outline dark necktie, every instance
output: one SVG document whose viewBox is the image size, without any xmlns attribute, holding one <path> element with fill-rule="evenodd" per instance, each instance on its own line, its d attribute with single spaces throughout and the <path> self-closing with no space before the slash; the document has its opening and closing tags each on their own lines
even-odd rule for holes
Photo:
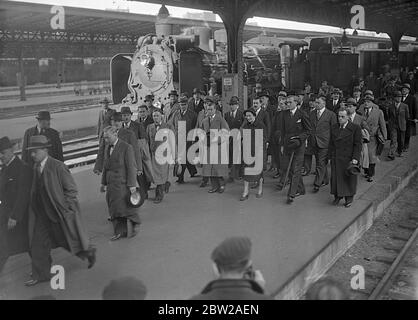
<svg viewBox="0 0 418 320">
<path fill-rule="evenodd" d="M 367 107 L 366 109 L 365 112 L 366 110 L 365 115 L 367 119 L 369 116 L 370 111 Z"/>
<path fill-rule="evenodd" d="M 317 112 L 317 120 L 319 120 L 321 115 L 319 109 Z"/>
</svg>

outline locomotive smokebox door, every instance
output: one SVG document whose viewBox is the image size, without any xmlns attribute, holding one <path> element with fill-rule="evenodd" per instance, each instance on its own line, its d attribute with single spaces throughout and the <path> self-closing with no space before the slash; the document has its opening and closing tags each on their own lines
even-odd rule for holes
<svg viewBox="0 0 418 320">
<path fill-rule="evenodd" d="M 223 110 L 225 114 L 226 113 L 230 111 L 229 102 L 232 96 L 238 96 L 238 74 L 224 74 L 222 78 L 222 100 L 224 108 Z M 242 108 L 243 107 L 242 100 L 240 103 L 240 108 Z"/>
<path fill-rule="evenodd" d="M 119 104 L 130 92 L 128 85 L 129 78 L 131 70 L 131 63 L 133 54 L 118 54 L 112 58 L 110 62 L 111 78 L 111 85 L 112 99 L 114 104 Z"/>
<path fill-rule="evenodd" d="M 186 93 L 190 97 L 192 94 L 194 88 L 203 89 L 203 68 L 202 59 L 200 54 L 196 52 L 189 52 L 185 51 L 180 53 L 179 66 L 179 87 L 180 93 Z"/>
</svg>

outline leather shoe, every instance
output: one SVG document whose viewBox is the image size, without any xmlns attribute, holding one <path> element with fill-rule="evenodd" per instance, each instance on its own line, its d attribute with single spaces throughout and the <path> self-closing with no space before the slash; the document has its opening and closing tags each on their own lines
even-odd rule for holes
<svg viewBox="0 0 418 320">
<path fill-rule="evenodd" d="M 319 192 L 320 188 L 316 186 L 315 186 L 313 190 L 313 193 L 315 193 Z"/>
<path fill-rule="evenodd" d="M 280 173 L 276 173 L 273 177 L 273 179 L 277 179 L 280 178 L 281 174 L 280 176 Z"/>
<path fill-rule="evenodd" d="M 285 187 L 281 184 L 277 184 L 276 187 L 277 190 L 279 191 L 283 190 L 283 187 Z"/>
<path fill-rule="evenodd" d="M 205 182 L 201 182 L 200 186 L 198 187 L 203 188 L 207 186 L 207 183 Z"/>
<path fill-rule="evenodd" d="M 165 193 L 169 193 L 169 189 L 171 185 L 171 183 L 170 182 L 166 182 L 164 188 L 165 186 Z"/>
<path fill-rule="evenodd" d="M 288 197 L 287 200 L 287 204 L 290 204 L 294 202 L 294 198 L 292 197 Z"/>
<path fill-rule="evenodd" d="M 116 241 L 122 238 L 122 235 L 121 234 L 117 234 L 113 236 L 110 238 L 110 241 Z"/>
<path fill-rule="evenodd" d="M 48 282 L 49 280 L 50 279 L 40 280 L 35 279 L 31 279 L 25 282 L 24 283 L 25 286 L 30 287 L 31 287 L 44 282 Z"/>
<path fill-rule="evenodd" d="M 367 182 L 373 182 L 373 178 L 372 177 L 368 177 L 367 180 Z"/>
<path fill-rule="evenodd" d="M 155 204 L 158 204 L 162 202 L 162 199 L 160 198 L 154 198 L 156 199 L 152 202 Z"/>
<path fill-rule="evenodd" d="M 90 250 L 89 248 L 87 255 L 88 265 L 88 269 L 91 269 L 94 265 L 96 262 L 96 248 L 91 248 Z"/>
<path fill-rule="evenodd" d="M 263 196 L 263 192 L 259 193 L 257 193 L 256 196 L 256 198 L 262 198 Z"/>
<path fill-rule="evenodd" d="M 240 201 L 244 201 L 248 199 L 249 198 L 249 194 L 245 195 L 241 195 Z"/>
<path fill-rule="evenodd" d="M 177 179 L 176 183 L 180 184 L 184 184 L 186 182 L 182 179 Z"/>
<path fill-rule="evenodd" d="M 345 202 L 344 206 L 347 208 L 351 207 L 352 203 L 353 202 Z"/>
<path fill-rule="evenodd" d="M 215 193 L 219 191 L 219 188 L 213 188 L 209 190 L 208 193 Z"/>
<path fill-rule="evenodd" d="M 221 186 L 218 191 L 220 193 L 224 193 L 225 189 L 225 186 Z"/>
<path fill-rule="evenodd" d="M 336 205 L 334 206 L 338 205 L 341 200 L 341 198 L 335 198 L 333 202 L 333 205 Z"/>
</svg>

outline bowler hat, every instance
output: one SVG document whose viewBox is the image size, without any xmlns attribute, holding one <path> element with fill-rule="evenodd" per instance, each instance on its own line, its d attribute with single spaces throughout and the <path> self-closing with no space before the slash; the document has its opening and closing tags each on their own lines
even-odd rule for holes
<svg viewBox="0 0 418 320">
<path fill-rule="evenodd" d="M 122 116 L 121 112 L 114 112 L 111 117 L 111 120 L 120 122 L 121 120 L 122 122 Z"/>
<path fill-rule="evenodd" d="M 37 116 L 36 119 L 41 120 L 51 120 L 51 116 L 49 111 L 44 110 L 40 110 L 42 111 L 39 111 Z"/>
<path fill-rule="evenodd" d="M 3 152 L 5 150 L 13 147 L 13 144 L 12 144 L 7 136 L 0 138 L 0 152 Z"/>
<path fill-rule="evenodd" d="M 248 237 L 232 237 L 226 239 L 214 249 L 211 255 L 211 259 L 218 265 L 223 266 L 238 266 L 249 261 L 250 260 L 252 243 Z"/>
<path fill-rule="evenodd" d="M 409 83 L 405 83 L 402 85 L 402 89 L 405 88 L 409 89 L 410 91 L 411 89 L 411 87 Z"/>
<path fill-rule="evenodd" d="M 122 106 L 120 113 L 123 114 L 131 114 L 131 115 L 133 114 L 130 108 L 131 107 L 125 106 L 123 108 Z"/>
<path fill-rule="evenodd" d="M 354 98 L 348 98 L 346 102 L 347 105 L 356 106 L 357 106 L 357 104 Z"/>
<path fill-rule="evenodd" d="M 205 97 L 204 102 L 207 103 L 211 103 L 211 104 L 215 103 L 215 101 L 214 97 L 210 96 L 206 96 L 208 97 Z"/>
<path fill-rule="evenodd" d="M 332 94 L 337 94 L 341 95 L 341 93 L 340 89 L 336 88 L 335 87 L 332 91 Z"/>
<path fill-rule="evenodd" d="M 186 95 L 185 97 L 184 95 L 180 97 L 179 102 L 181 104 L 186 104 L 188 103 L 188 99 Z"/>
<path fill-rule="evenodd" d="M 42 135 L 36 135 L 31 137 L 30 136 L 29 146 L 25 149 L 27 150 L 31 150 L 48 148 L 52 146 L 46 136 Z"/>
<path fill-rule="evenodd" d="M 257 116 L 255 111 L 252 109 L 247 109 L 244 111 L 244 115 L 245 117 L 247 113 L 251 113 L 252 114 L 256 117 Z"/>
<path fill-rule="evenodd" d="M 361 172 L 359 165 L 351 163 L 350 163 L 346 170 L 346 175 L 350 176 L 353 175 L 359 175 Z"/>
<path fill-rule="evenodd" d="M 194 88 L 192 93 L 195 94 L 202 94 L 201 90 L 197 88 Z"/>
<path fill-rule="evenodd" d="M 301 145 L 301 140 L 299 136 L 294 136 L 289 138 L 286 144 L 286 148 L 292 150 L 294 150 L 300 147 Z"/>
<path fill-rule="evenodd" d="M 402 97 L 402 93 L 399 91 L 395 91 L 394 93 L 394 97 Z"/>
<path fill-rule="evenodd" d="M 151 103 L 154 99 L 154 96 L 152 95 L 146 95 L 144 99 L 144 103 L 146 101 L 151 101 Z"/>
<path fill-rule="evenodd" d="M 138 190 L 133 193 L 128 195 L 128 205 L 131 207 L 135 208 L 139 208 L 145 202 L 145 198 Z"/>
<path fill-rule="evenodd" d="M 99 102 L 102 104 L 109 104 L 110 102 L 110 100 L 106 97 Z"/>
<path fill-rule="evenodd" d="M 260 93 L 259 93 L 258 97 L 261 97 L 259 98 L 264 97 L 270 97 L 270 95 L 268 91 L 267 90 L 264 90 Z"/>
<path fill-rule="evenodd" d="M 278 95 L 279 96 L 283 97 L 287 97 L 287 95 L 286 91 L 280 91 Z"/>
<path fill-rule="evenodd" d="M 229 102 L 230 105 L 235 105 L 239 104 L 239 98 L 236 96 L 232 96 Z"/>
<path fill-rule="evenodd" d="M 172 90 L 171 92 L 170 90 L 169 96 L 175 95 L 173 96 L 178 96 L 178 94 L 176 90 Z"/>
</svg>

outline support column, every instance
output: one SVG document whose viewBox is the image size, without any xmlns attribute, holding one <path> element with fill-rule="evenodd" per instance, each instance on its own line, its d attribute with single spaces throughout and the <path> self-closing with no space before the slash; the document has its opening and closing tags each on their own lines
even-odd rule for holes
<svg viewBox="0 0 418 320">
<path fill-rule="evenodd" d="M 238 74 L 238 91 L 233 93 L 238 96 L 242 103 L 244 99 L 244 93 L 243 72 L 242 49 L 243 44 L 242 35 L 246 20 L 252 16 L 251 14 L 256 6 L 260 4 L 262 0 L 253 1 L 243 0 L 224 0 L 215 2 L 214 7 L 214 12 L 220 16 L 224 24 L 227 34 L 228 56 L 228 73 Z"/>
<path fill-rule="evenodd" d="M 20 101 L 26 101 L 26 96 L 25 92 L 26 80 L 24 69 L 23 55 L 23 51 L 24 51 L 22 46 L 20 46 L 18 50 L 19 51 L 18 54 L 19 71 L 17 74 L 17 83 L 19 87 L 20 93 Z"/>
</svg>

